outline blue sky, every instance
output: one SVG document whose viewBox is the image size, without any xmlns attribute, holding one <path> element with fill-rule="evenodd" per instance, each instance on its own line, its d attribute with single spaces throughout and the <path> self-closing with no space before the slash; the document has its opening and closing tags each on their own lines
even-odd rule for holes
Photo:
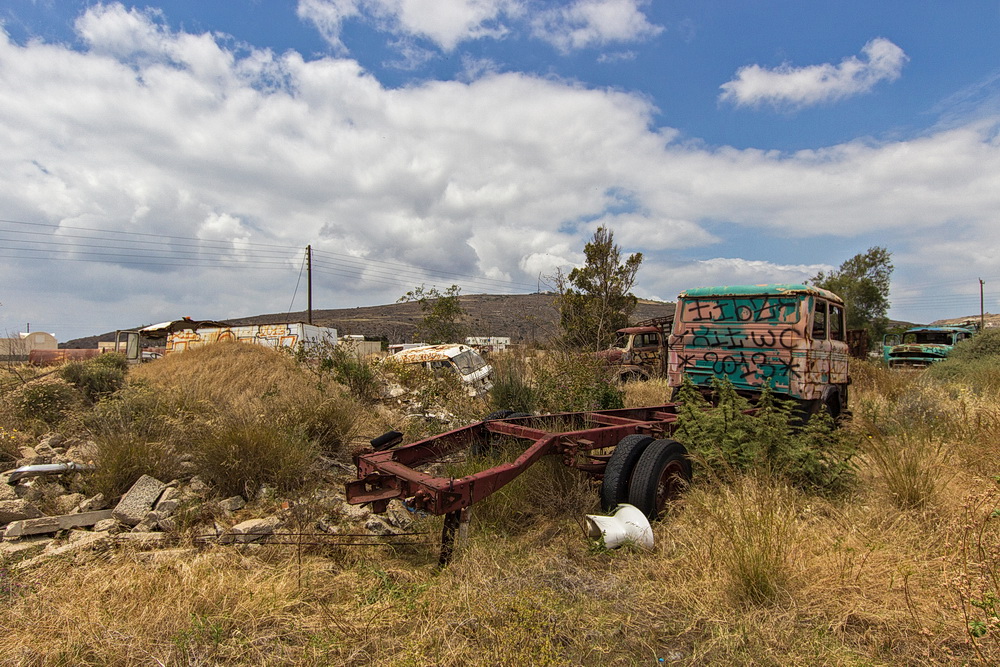
<svg viewBox="0 0 1000 667">
<path fill-rule="evenodd" d="M 526 293 L 582 260 L 582 247 L 598 225 L 609 225 L 624 250 L 645 255 L 635 293 L 669 301 L 682 289 L 701 285 L 801 281 L 877 244 L 893 252 L 892 317 L 921 322 L 979 312 L 979 278 L 984 278 L 987 310 L 1000 311 L 1000 138 L 1000 2 L 750 2 L 607 0 L 335 0 L 124 3 L 0 0 L 0 287 L 0 330 L 51 330 L 60 340 L 175 317 L 221 318 L 305 308 L 301 248 L 315 248 L 314 308 L 332 308 L 389 303 L 416 285 L 461 285 L 463 293 Z"/>
</svg>

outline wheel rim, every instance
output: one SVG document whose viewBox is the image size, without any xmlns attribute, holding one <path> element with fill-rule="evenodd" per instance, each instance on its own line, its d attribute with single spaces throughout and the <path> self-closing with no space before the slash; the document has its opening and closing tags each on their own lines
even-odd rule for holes
<svg viewBox="0 0 1000 667">
<path fill-rule="evenodd" d="M 659 514 L 663 511 L 668 501 L 677 497 L 680 493 L 684 484 L 684 479 L 685 467 L 683 462 L 679 460 L 674 460 L 668 462 L 663 468 L 660 473 L 657 484 L 655 500 L 656 513 Z"/>
</svg>

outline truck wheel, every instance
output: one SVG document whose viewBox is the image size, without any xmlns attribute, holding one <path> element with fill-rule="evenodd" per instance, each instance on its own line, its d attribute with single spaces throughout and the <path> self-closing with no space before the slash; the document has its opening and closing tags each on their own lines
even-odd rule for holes
<svg viewBox="0 0 1000 667">
<path fill-rule="evenodd" d="M 692 479 L 692 468 L 687 456 L 687 449 L 681 444 L 669 438 L 653 441 L 645 450 L 634 468 L 629 489 L 629 503 L 642 510 L 651 521 L 659 517 L 669 500 L 676 498 Z"/>
<path fill-rule="evenodd" d="M 619 442 L 607 463 L 601 488 L 601 504 L 604 511 L 610 512 L 619 504 L 628 500 L 629 481 L 634 467 L 644 451 L 655 440 L 649 436 L 638 434 L 634 434 L 625 437 Z"/>
</svg>

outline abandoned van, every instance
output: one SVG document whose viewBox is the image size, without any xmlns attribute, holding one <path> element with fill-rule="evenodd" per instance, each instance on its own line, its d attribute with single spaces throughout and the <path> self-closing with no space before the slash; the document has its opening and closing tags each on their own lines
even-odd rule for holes
<svg viewBox="0 0 1000 667">
<path fill-rule="evenodd" d="M 810 413 L 823 409 L 836 418 L 847 408 L 849 378 L 848 373 L 849 356 L 843 300 L 832 292 L 806 284 L 771 284 L 688 289 L 679 295 L 671 334 L 668 344 L 668 375 L 671 386 L 678 387 L 687 376 L 699 387 L 711 388 L 713 378 L 727 378 L 740 393 L 753 396 L 769 385 L 777 395 L 798 401 L 802 410 Z"/>
<path fill-rule="evenodd" d="M 492 369 L 475 350 L 464 344 L 444 344 L 442 345 L 429 345 L 402 350 L 390 356 L 393 361 L 404 364 L 418 364 L 437 372 L 445 371 L 457 373 L 471 395 L 481 395 L 492 389 L 491 377 Z"/>
</svg>

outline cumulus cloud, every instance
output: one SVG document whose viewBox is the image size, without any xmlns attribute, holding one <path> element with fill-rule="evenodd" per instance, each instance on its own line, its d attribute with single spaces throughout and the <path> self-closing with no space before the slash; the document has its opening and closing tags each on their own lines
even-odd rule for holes
<svg viewBox="0 0 1000 667">
<path fill-rule="evenodd" d="M 536 38 L 551 43 L 562 52 L 646 40 L 659 34 L 664 28 L 650 23 L 641 8 L 650 0 L 575 0 L 569 4 L 548 0 L 386 0 L 299 0 L 298 11 L 300 18 L 312 22 L 336 51 L 342 54 L 347 51 L 342 39 L 342 29 L 345 22 L 352 19 L 364 20 L 400 38 L 416 38 L 427 40 L 444 52 L 452 52 L 460 43 L 480 39 L 501 39 L 512 33 L 525 31 Z M 406 39 L 400 39 L 400 45 L 411 45 Z"/>
<path fill-rule="evenodd" d="M 315 24 L 327 41 L 339 52 L 347 51 L 341 39 L 341 29 L 346 20 L 360 18 L 373 22 L 382 30 L 398 35 L 425 38 L 444 51 L 452 51 L 459 42 L 487 37 L 501 38 L 508 32 L 500 20 L 506 15 L 516 15 L 520 12 L 521 0 L 452 0 L 448 2 L 437 0 L 299 0 L 298 16 Z"/>
<path fill-rule="evenodd" d="M 0 270 L 4 307 L 31 322 L 53 312 L 78 313 L 87 332 L 121 326 L 142 312 L 153 322 L 181 315 L 227 317 L 286 310 L 307 243 L 317 252 L 317 308 L 390 302 L 416 284 L 461 285 L 466 293 L 532 291 L 541 275 L 582 262 L 582 247 L 597 224 L 609 224 L 626 252 L 645 252 L 637 293 L 668 298 L 692 284 L 798 279 L 815 274 L 818 265 L 787 266 L 761 262 L 754 248 L 719 250 L 731 228 L 757 239 L 881 236 L 935 238 L 961 225 L 967 244 L 936 247 L 942 263 L 961 264 L 975 238 L 994 238 L 995 212 L 1000 209 L 1000 119 L 988 119 L 902 142 L 857 142 L 791 154 L 677 143 L 675 131 L 652 126 L 656 111 L 643 96 L 520 74 L 471 69 L 468 81 L 431 81 L 389 90 L 352 60 L 330 57 L 307 61 L 295 52 L 238 51 L 222 36 L 169 31 L 153 15 L 113 5 L 91 8 L 77 25 L 88 46 L 83 51 L 35 40 L 19 45 L 0 32 L 0 194 L 5 218 L 60 226 L 61 262 L 34 263 L 31 247 L 53 251 L 55 240 L 40 237 L 46 246 L 8 243 Z M 103 241 L 84 241 L 79 227 L 109 230 Z M 691 258 L 711 254 L 745 257 L 693 263 Z M 152 247 L 163 260 L 148 260 Z"/>
<path fill-rule="evenodd" d="M 804 107 L 834 101 L 869 92 L 879 82 L 897 80 L 908 58 L 902 49 L 885 38 L 875 38 L 862 48 L 863 59 L 855 56 L 844 59 L 839 65 L 825 64 L 797 67 L 785 64 L 771 70 L 756 64 L 739 69 L 735 79 L 722 85 L 719 99 L 740 106 Z"/>
<path fill-rule="evenodd" d="M 640 41 L 656 36 L 663 31 L 662 27 L 650 23 L 641 9 L 649 0 L 576 0 L 567 6 L 555 8 L 539 12 L 532 21 L 533 35 L 549 42 L 562 52 L 617 43 Z"/>
</svg>

